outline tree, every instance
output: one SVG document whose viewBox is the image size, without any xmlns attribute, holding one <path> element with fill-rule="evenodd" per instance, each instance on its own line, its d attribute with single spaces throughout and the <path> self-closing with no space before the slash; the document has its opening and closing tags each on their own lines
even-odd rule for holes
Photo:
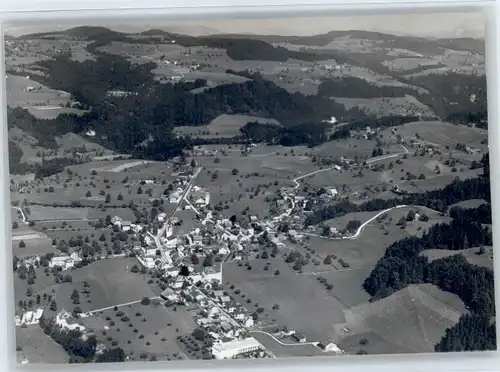
<svg viewBox="0 0 500 372">
<path fill-rule="evenodd" d="M 152 302 L 151 301 L 148 297 L 143 297 L 141 301 L 141 304 L 144 305 L 148 305 Z"/>
<path fill-rule="evenodd" d="M 55 312 L 56 310 L 57 312 L 57 302 L 54 300 L 53 299 L 50 303 L 50 310 Z"/>
<path fill-rule="evenodd" d="M 425 214 L 420 214 L 419 216 L 419 220 L 423 222 L 427 222 L 429 219 L 429 217 Z"/>
<path fill-rule="evenodd" d="M 410 210 L 407 215 L 406 220 L 407 221 L 414 221 L 415 219 L 416 214 L 414 210 Z"/>
<path fill-rule="evenodd" d="M 239 171 L 235 168 L 233 168 L 231 172 L 231 173 L 233 176 L 238 175 Z"/>
<path fill-rule="evenodd" d="M 117 200 L 122 201 L 123 200 L 123 196 L 120 192 L 117 197 Z"/>
<path fill-rule="evenodd" d="M 139 186 L 137 190 L 137 194 L 142 194 L 143 192 L 142 187 Z"/>
<path fill-rule="evenodd" d="M 25 248 L 26 246 L 25 242 L 23 241 L 25 240 L 21 240 L 19 243 L 19 248 Z"/>
<path fill-rule="evenodd" d="M 397 227 L 398 226 L 406 227 L 406 217 L 402 216 L 397 223 Z"/>
<path fill-rule="evenodd" d="M 324 260 L 324 264 L 327 265 L 333 264 L 332 263 L 332 257 L 331 255 L 327 255 Z"/>
<path fill-rule="evenodd" d="M 203 262 L 203 266 L 206 267 L 213 266 L 213 256 L 209 254 L 209 255 L 206 256 Z"/>
<path fill-rule="evenodd" d="M 75 288 L 72 293 L 70 298 L 73 302 L 73 304 L 79 304 L 80 300 L 79 302 L 79 294 L 77 290 Z"/>
<path fill-rule="evenodd" d="M 191 256 L 191 261 L 193 265 L 198 265 L 199 263 L 199 259 L 198 257 L 194 252 Z"/>
<path fill-rule="evenodd" d="M 92 194 L 90 190 L 86 192 L 85 196 L 88 198 L 92 196 Z"/>
<path fill-rule="evenodd" d="M 346 229 L 350 232 L 354 232 L 361 226 L 361 222 L 357 220 L 352 220 L 350 221 L 349 221 L 346 227 Z"/>
<path fill-rule="evenodd" d="M 124 350 L 118 347 L 118 348 L 104 350 L 102 354 L 101 354 L 96 358 L 96 362 L 98 363 L 117 362 L 124 362 L 126 357 L 125 354 Z"/>
<path fill-rule="evenodd" d="M 108 192 L 107 196 L 106 194 L 105 203 L 110 203 L 111 201 L 111 196 Z"/>
<path fill-rule="evenodd" d="M 131 269 L 132 274 L 133 273 L 137 273 L 139 272 L 139 268 L 138 265 L 133 265 Z"/>
<path fill-rule="evenodd" d="M 197 328 L 192 332 L 192 336 L 196 339 L 203 342 L 204 341 L 206 336 L 206 332 L 202 329 L 201 328 Z"/>
<path fill-rule="evenodd" d="M 182 276 L 186 277 L 189 276 L 190 272 L 188 266 L 184 265 L 182 265 L 179 272 L 179 275 Z"/>
<path fill-rule="evenodd" d="M 18 227 L 18 223 L 19 222 L 15 221 L 12 226 L 13 229 L 17 229 Z"/>
</svg>

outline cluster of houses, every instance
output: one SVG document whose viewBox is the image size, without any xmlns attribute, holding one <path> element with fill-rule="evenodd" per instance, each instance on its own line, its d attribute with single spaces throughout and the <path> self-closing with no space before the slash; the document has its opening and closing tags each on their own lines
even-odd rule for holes
<svg viewBox="0 0 500 372">
<path fill-rule="evenodd" d="M 117 216 L 113 217 L 110 222 L 115 228 L 136 233 L 141 237 L 136 245 L 130 248 L 144 268 L 157 269 L 164 277 L 166 287 L 161 295 L 167 305 L 191 303 L 196 304 L 201 310 L 194 321 L 214 340 L 212 352 L 216 359 L 226 359 L 244 357 L 258 358 L 271 356 L 256 339 L 247 336 L 248 331 L 253 328 L 258 317 L 254 310 L 246 308 L 220 289 L 222 274 L 221 268 L 215 269 L 212 262 L 200 262 L 209 258 L 224 262 L 228 257 L 240 261 L 252 251 L 247 247 L 257 244 L 258 237 L 265 232 L 271 232 L 270 237 L 271 243 L 278 247 L 284 245 L 285 240 L 297 242 L 304 238 L 302 231 L 302 217 L 292 210 L 303 210 L 308 201 L 306 197 L 297 195 L 294 188 L 285 188 L 280 190 L 276 202 L 281 215 L 264 221 L 253 215 L 248 216 L 248 223 L 241 223 L 224 217 L 214 218 L 210 211 L 204 211 L 205 218 L 200 217 L 201 225 L 182 235 L 176 234 L 174 230 L 178 221 L 177 217 L 169 217 L 164 213 L 157 214 L 155 222 L 161 225 L 160 230 L 148 231 L 144 226 L 133 224 Z M 206 190 L 194 185 L 189 191 L 187 197 L 195 206 L 207 206 L 210 201 L 210 195 Z M 51 258 L 50 267 L 61 267 L 63 271 L 74 267 L 81 259 L 75 251 L 71 255 Z M 63 311 L 57 315 L 57 324 L 64 328 L 81 327 L 67 321 L 72 315 Z M 305 336 L 295 332 L 292 337 L 299 343 L 307 341 Z M 28 324 L 35 315 L 28 314 L 18 321 Z M 278 228 L 284 221 L 291 227 L 286 231 L 278 232 Z M 182 197 L 184 188 L 180 187 L 169 195 L 178 195 Z M 328 189 L 327 193 L 334 198 L 337 193 L 336 189 Z M 187 187 L 188 182 L 181 182 L 182 186 Z M 199 258 L 199 262 L 194 262 L 193 257 Z"/>
<path fill-rule="evenodd" d="M 196 303 L 201 311 L 194 321 L 213 339 L 212 353 L 216 359 L 230 359 L 247 356 L 258 358 L 270 357 L 263 345 L 253 338 L 245 336 L 248 329 L 254 326 L 254 317 L 250 311 L 235 301 L 222 290 L 212 290 L 220 285 L 222 278 L 220 271 L 209 273 L 194 274 L 188 278 L 183 278 L 173 281 L 171 286 L 162 292 L 161 297 L 165 300 L 174 303 Z"/>
</svg>

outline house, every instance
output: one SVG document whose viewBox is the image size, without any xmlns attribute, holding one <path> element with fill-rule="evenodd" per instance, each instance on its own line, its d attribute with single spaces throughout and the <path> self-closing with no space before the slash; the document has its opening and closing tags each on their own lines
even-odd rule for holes
<svg viewBox="0 0 500 372">
<path fill-rule="evenodd" d="M 234 340 L 227 342 L 223 342 L 215 343 L 212 347 L 212 352 L 216 359 L 222 360 L 223 359 L 232 359 L 240 355 L 249 353 L 261 350 L 265 350 L 264 346 L 258 342 L 255 338 L 252 337 L 241 340 Z"/>
<path fill-rule="evenodd" d="M 155 262 L 154 258 L 150 257 L 146 257 L 143 259 L 144 265 L 145 267 L 150 268 L 154 268 L 155 266 Z"/>
<path fill-rule="evenodd" d="M 163 212 L 161 213 L 157 216 L 157 218 L 159 222 L 163 222 L 165 219 L 167 215 L 167 214 Z"/>
<path fill-rule="evenodd" d="M 111 223 L 114 225 L 116 225 L 116 223 L 119 223 L 121 227 L 122 219 L 120 217 L 116 216 L 115 215 L 112 219 L 111 217 Z"/>
<path fill-rule="evenodd" d="M 226 228 L 228 228 L 232 227 L 232 222 L 228 219 L 224 219 L 221 221 L 221 225 Z"/>
<path fill-rule="evenodd" d="M 123 221 L 122 226 L 122 231 L 127 231 L 131 230 L 131 222 L 129 221 Z"/>
<path fill-rule="evenodd" d="M 49 263 L 49 267 L 61 267 L 63 271 L 64 271 L 72 267 L 74 267 L 75 263 L 82 262 L 81 258 L 76 255 L 76 253 L 73 253 L 72 256 L 63 256 L 53 257 Z"/>
<path fill-rule="evenodd" d="M 31 325 L 38 324 L 40 319 L 42 316 L 44 310 L 43 308 L 39 308 L 34 311 L 28 311 L 22 315 L 20 322 L 21 326 L 22 324 Z"/>
<path fill-rule="evenodd" d="M 343 352 L 341 350 L 335 343 L 331 342 L 326 342 L 324 343 L 319 343 L 317 346 L 321 349 L 326 352 L 332 352 L 339 353 Z"/>
<path fill-rule="evenodd" d="M 250 217 L 250 221 L 253 222 L 257 222 L 258 220 L 257 216 L 253 215 L 251 216 Z"/>
<path fill-rule="evenodd" d="M 177 190 L 170 194 L 169 197 L 169 202 L 172 203 L 179 203 L 180 199 L 182 195 L 183 191 L 181 188 L 177 188 Z"/>
<path fill-rule="evenodd" d="M 222 296 L 221 298 L 220 296 L 220 301 L 223 303 L 229 303 L 231 300 L 232 299 L 228 296 Z"/>
<path fill-rule="evenodd" d="M 68 312 L 63 309 L 60 313 L 58 313 L 55 320 L 57 325 L 58 325 L 62 328 L 70 330 L 78 330 L 82 331 L 85 330 L 85 327 L 81 325 L 74 323 L 69 323 L 68 321 L 71 317 L 71 316 Z"/>
<path fill-rule="evenodd" d="M 224 291 L 220 290 L 216 290 L 218 291 L 214 291 L 214 296 L 216 297 L 220 297 L 224 296 Z"/>
<path fill-rule="evenodd" d="M 307 341 L 306 336 L 300 333 L 296 333 L 298 332 L 294 333 L 292 337 L 297 341 L 301 343 L 303 343 Z"/>
<path fill-rule="evenodd" d="M 337 196 L 338 192 L 335 188 L 329 188 L 325 191 L 327 191 L 327 193 L 330 197 L 334 197 Z"/>
<path fill-rule="evenodd" d="M 179 295 L 176 293 L 170 288 L 166 288 L 160 295 L 163 299 L 173 301 L 171 302 L 175 302 L 179 300 Z"/>
<path fill-rule="evenodd" d="M 230 250 L 226 247 L 223 247 L 219 248 L 218 254 L 222 255 L 226 255 L 230 253 Z"/>
<path fill-rule="evenodd" d="M 179 242 L 180 241 L 176 238 L 169 238 L 171 239 L 166 239 L 164 242 L 167 248 L 175 248 Z"/>
</svg>

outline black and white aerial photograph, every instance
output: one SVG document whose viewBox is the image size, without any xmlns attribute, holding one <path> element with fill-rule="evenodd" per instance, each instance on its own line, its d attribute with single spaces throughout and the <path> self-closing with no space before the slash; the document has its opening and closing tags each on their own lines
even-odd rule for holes
<svg viewBox="0 0 500 372">
<path fill-rule="evenodd" d="M 103 23 L 17 25 L 6 30 L 5 49 L 14 293 L 17 363 L 44 364 L 292 358 L 297 357 L 330 357 L 496 350 L 495 310 L 485 62 L 484 15 L 443 13 L 258 19 L 165 20 Z"/>
</svg>

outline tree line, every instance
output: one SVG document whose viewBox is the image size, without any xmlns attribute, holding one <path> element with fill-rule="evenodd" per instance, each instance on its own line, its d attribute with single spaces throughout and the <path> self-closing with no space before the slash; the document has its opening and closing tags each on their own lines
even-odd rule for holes
<svg viewBox="0 0 500 372">
<path fill-rule="evenodd" d="M 368 211 L 378 211 L 402 205 L 418 205 L 425 206 L 438 211 L 443 212 L 450 206 L 459 202 L 472 199 L 483 199 L 490 202 L 490 182 L 488 177 L 478 177 L 470 179 L 462 180 L 457 178 L 450 184 L 441 189 L 406 195 L 389 199 L 374 199 L 358 205 L 350 202 L 347 198 L 335 204 L 326 206 L 309 214 L 305 220 L 305 226 L 315 225 L 326 220 L 342 216 L 349 213 Z"/>
<path fill-rule="evenodd" d="M 53 319 L 42 316 L 40 319 L 39 324 L 43 331 L 47 335 L 58 344 L 61 345 L 70 357 L 70 363 L 113 362 L 123 362 L 125 359 L 125 354 L 122 348 L 106 349 L 99 355 L 96 354 L 97 348 L 97 340 L 94 334 L 83 339 L 83 334 L 79 329 L 70 330 L 66 330 L 57 325 Z"/>
</svg>

